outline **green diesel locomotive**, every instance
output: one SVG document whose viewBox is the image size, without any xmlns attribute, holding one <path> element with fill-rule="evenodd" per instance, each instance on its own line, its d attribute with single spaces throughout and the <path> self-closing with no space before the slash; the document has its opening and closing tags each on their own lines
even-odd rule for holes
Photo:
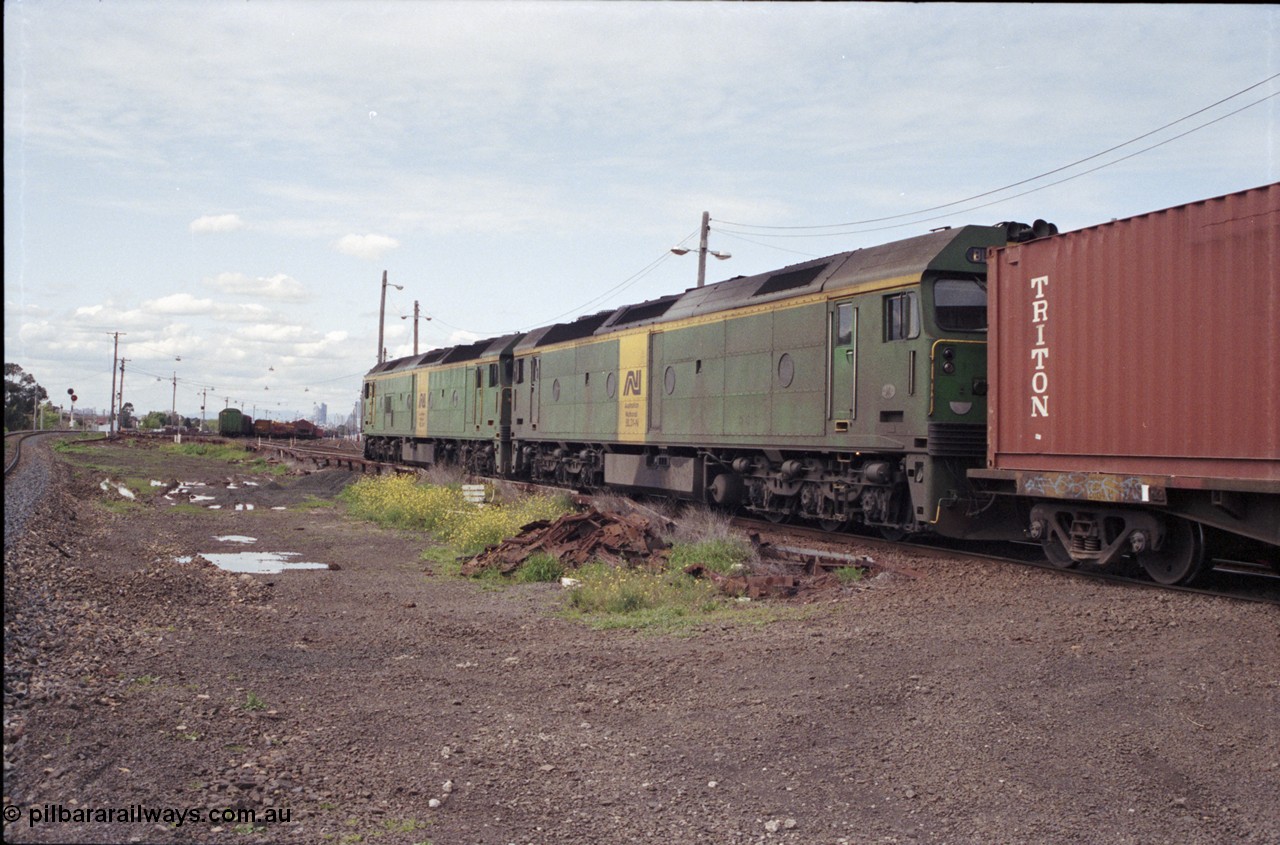
<svg viewBox="0 0 1280 845">
<path fill-rule="evenodd" d="M 991 499 L 973 500 L 968 493 L 965 470 L 983 465 L 986 441 L 985 274 L 988 249 L 1032 234 L 1031 226 L 1005 224 L 947 229 L 876 247 L 836 254 L 760 275 L 741 277 L 519 334 L 390 361 L 372 369 L 364 381 L 364 438 L 367 457 L 426 465 L 452 461 L 478 473 L 590 488 L 611 487 L 645 490 L 745 509 L 777 522 L 798 516 L 833 529 L 857 523 L 894 535 L 927 531 L 966 537 L 992 521 L 972 519 Z"/>
</svg>

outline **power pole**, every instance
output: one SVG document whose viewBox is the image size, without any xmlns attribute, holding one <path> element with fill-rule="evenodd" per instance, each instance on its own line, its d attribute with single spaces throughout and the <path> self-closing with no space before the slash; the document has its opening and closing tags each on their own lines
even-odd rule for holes
<svg viewBox="0 0 1280 845">
<path fill-rule="evenodd" d="M 380 310 L 378 344 L 378 352 L 377 363 L 381 364 L 385 361 L 384 338 L 385 312 L 386 289 L 388 283 L 386 270 L 385 269 L 382 278 L 381 289 Z"/>
<path fill-rule="evenodd" d="M 116 368 L 118 360 L 118 339 L 122 332 L 114 332 L 113 363 L 112 372 L 113 380 L 110 401 L 109 428 L 109 438 L 114 437 L 116 433 L 116 420 L 115 416 L 116 400 Z"/>
<path fill-rule="evenodd" d="M 120 414 L 123 419 L 124 413 L 123 390 L 125 370 L 125 366 L 127 359 L 121 358 L 119 361 L 120 374 L 119 389 L 119 401 L 118 405 Z M 127 421 L 121 419 L 122 423 Z M 123 423 L 120 427 L 123 428 Z"/>
<path fill-rule="evenodd" d="M 702 217 L 700 234 L 699 257 L 697 287 L 700 288 L 704 287 L 706 270 L 706 259 L 708 248 L 709 224 L 709 212 L 704 211 Z"/>
<path fill-rule="evenodd" d="M 177 382 L 175 369 L 173 376 L 173 395 L 171 413 L 171 420 L 176 427 L 180 427 L 180 423 L 177 418 L 176 409 L 176 394 Z"/>
<path fill-rule="evenodd" d="M 419 330 L 418 326 L 419 318 L 419 304 L 418 300 L 414 300 L 414 355 L 417 356 L 419 352 Z"/>
<path fill-rule="evenodd" d="M 717 251 L 708 249 L 709 223 L 709 212 L 703 211 L 700 229 L 699 261 L 697 287 L 701 288 L 705 285 L 706 265 L 706 259 L 709 254 L 721 260 L 732 258 L 730 253 Z M 692 250 L 682 247 L 677 247 L 670 250 L 673 254 L 682 255 L 686 254 Z"/>
<path fill-rule="evenodd" d="M 384 347 L 384 336 L 386 291 L 389 284 L 387 276 L 387 271 L 384 270 L 381 286 L 380 316 L 379 321 L 378 352 L 377 363 L 382 364 L 386 359 L 386 351 Z M 403 291 L 404 287 L 400 285 L 391 284 L 391 286 Z"/>
</svg>

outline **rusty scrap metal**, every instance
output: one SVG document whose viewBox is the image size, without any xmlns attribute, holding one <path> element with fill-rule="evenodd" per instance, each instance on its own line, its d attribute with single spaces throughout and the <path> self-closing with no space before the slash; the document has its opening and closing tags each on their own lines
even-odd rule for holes
<svg viewBox="0 0 1280 845">
<path fill-rule="evenodd" d="M 491 547 L 464 563 L 461 570 L 463 575 L 471 576 L 496 567 L 502 574 L 511 574 L 534 554 L 545 553 L 557 558 L 565 568 L 576 568 L 594 560 L 619 565 L 653 562 L 664 557 L 669 544 L 660 536 L 665 527 L 643 517 L 591 509 L 582 513 L 565 515 L 551 522 L 541 521 L 524 526 L 518 536 Z"/>
</svg>

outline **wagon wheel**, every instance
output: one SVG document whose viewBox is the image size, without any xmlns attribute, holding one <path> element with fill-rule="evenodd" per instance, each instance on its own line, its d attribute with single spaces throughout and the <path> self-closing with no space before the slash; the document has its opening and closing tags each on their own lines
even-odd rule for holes
<svg viewBox="0 0 1280 845">
<path fill-rule="evenodd" d="M 1137 554 L 1137 558 L 1149 576 L 1156 582 L 1167 585 L 1187 584 L 1194 580 L 1205 567 L 1206 560 L 1202 527 L 1197 523 L 1180 519 L 1170 520 L 1162 548 L 1158 551 L 1148 551 Z"/>
<path fill-rule="evenodd" d="M 1076 566 L 1078 562 L 1071 557 L 1056 533 L 1049 531 L 1042 541 L 1042 548 L 1046 558 L 1051 565 L 1057 568 L 1068 569 Z"/>
</svg>

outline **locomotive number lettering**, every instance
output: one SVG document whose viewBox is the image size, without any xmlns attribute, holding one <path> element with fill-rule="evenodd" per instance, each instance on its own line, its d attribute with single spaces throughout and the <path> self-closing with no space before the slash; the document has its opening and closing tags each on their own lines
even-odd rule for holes
<svg viewBox="0 0 1280 845">
<path fill-rule="evenodd" d="M 1040 276 L 1031 279 L 1030 284 L 1035 293 L 1031 303 L 1032 317 L 1032 325 L 1035 331 L 1036 342 L 1030 353 L 1035 365 L 1030 384 L 1031 390 L 1031 417 L 1049 417 L 1048 376 L 1045 363 L 1049 355 L 1049 349 L 1045 339 L 1045 330 L 1048 320 L 1048 310 L 1049 304 L 1044 291 L 1049 282 L 1048 276 Z"/>
</svg>

